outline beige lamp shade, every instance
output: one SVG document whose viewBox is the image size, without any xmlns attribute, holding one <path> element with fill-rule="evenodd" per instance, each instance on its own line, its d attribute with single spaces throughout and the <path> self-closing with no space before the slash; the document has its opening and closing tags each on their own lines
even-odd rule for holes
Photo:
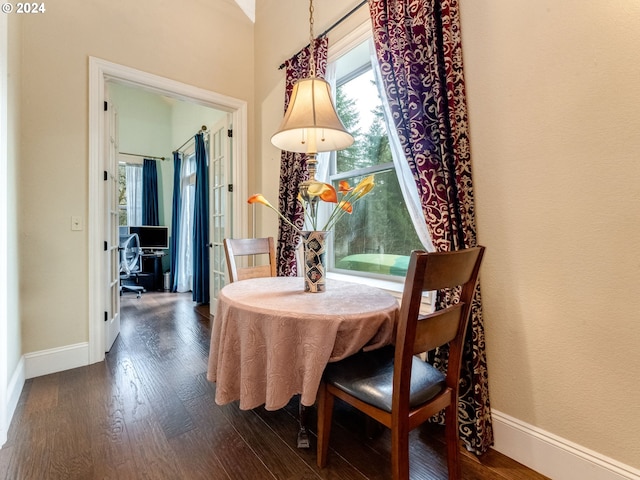
<svg viewBox="0 0 640 480">
<path fill-rule="evenodd" d="M 354 141 L 353 137 L 348 133 L 338 116 L 331 99 L 330 86 L 325 80 L 314 77 L 299 80 L 294 86 L 288 107 L 282 122 L 277 132 L 272 136 L 271 141 L 274 146 L 286 151 L 314 154 L 318 152 L 341 150 L 352 145 Z"/>
</svg>

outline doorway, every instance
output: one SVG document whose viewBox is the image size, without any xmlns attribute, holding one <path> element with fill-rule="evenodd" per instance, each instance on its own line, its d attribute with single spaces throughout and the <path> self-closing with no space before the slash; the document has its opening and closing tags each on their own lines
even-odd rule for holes
<svg viewBox="0 0 640 480">
<path fill-rule="evenodd" d="M 105 331 L 104 324 L 104 310 L 105 294 L 108 290 L 108 275 L 103 264 L 105 237 L 104 217 L 106 208 L 103 192 L 103 179 L 105 143 L 106 116 L 104 110 L 104 103 L 107 83 L 127 85 L 154 93 L 226 112 L 230 115 L 233 126 L 234 139 L 230 154 L 234 161 L 234 166 L 229 180 L 234 186 L 233 190 L 235 198 L 246 198 L 247 128 L 247 102 L 209 91 L 96 58 L 90 56 L 89 65 L 89 201 L 88 220 L 89 252 L 89 364 L 104 360 Z M 230 234 L 236 236 L 246 236 L 246 209 L 243 202 L 234 201 L 229 214 L 233 220 L 234 229 Z"/>
</svg>

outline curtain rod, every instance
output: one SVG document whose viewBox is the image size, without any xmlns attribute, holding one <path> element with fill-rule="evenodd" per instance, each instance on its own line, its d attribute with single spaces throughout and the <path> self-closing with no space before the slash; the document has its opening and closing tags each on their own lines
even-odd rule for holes
<svg viewBox="0 0 640 480">
<path fill-rule="evenodd" d="M 161 157 L 149 155 L 138 154 L 134 153 L 118 152 L 121 155 L 126 155 L 133 156 L 142 157 L 146 159 L 159 160 L 164 161 L 166 157 Z"/>
<path fill-rule="evenodd" d="M 364 0 L 356 6 L 333 24 L 318 36 L 317 38 L 321 38 L 326 35 L 358 10 L 364 5 L 366 4 L 368 0 Z M 294 56 L 298 55 L 301 52 L 306 48 L 310 47 L 310 44 L 307 44 L 304 48 L 297 52 Z M 278 67 L 278 71 L 282 69 L 286 66 L 284 62 Z"/>
<path fill-rule="evenodd" d="M 191 137 L 181 145 L 181 146 L 174 150 L 174 154 L 176 152 L 178 152 L 186 145 L 193 140 L 193 137 Z M 204 125 L 203 125 L 200 130 L 196 133 L 196 135 L 202 133 L 208 133 L 207 131 L 207 127 Z"/>
</svg>

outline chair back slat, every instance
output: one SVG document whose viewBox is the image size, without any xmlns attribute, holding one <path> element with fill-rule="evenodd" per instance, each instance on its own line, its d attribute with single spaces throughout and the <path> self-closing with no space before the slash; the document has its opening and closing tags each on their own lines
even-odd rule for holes
<svg viewBox="0 0 640 480">
<path fill-rule="evenodd" d="M 229 244 L 232 246 L 234 256 L 240 256 L 256 254 L 268 254 L 270 250 L 269 238 L 244 238 L 240 239 L 227 239 Z"/>
<path fill-rule="evenodd" d="M 416 332 L 412 354 L 417 354 L 427 352 L 450 342 L 456 337 L 464 311 L 463 304 L 459 303 L 450 307 L 419 318 L 416 327 Z"/>
<path fill-rule="evenodd" d="M 465 333 L 478 275 L 485 247 L 480 246 L 449 252 L 434 252 L 412 251 L 404 289 L 396 332 L 396 348 L 394 366 L 393 405 L 404 405 L 408 403 L 411 380 L 411 368 L 413 356 L 417 353 L 428 351 L 448 343 L 450 348 L 446 374 L 448 387 L 452 389 L 456 396 Z M 432 290 L 458 289 L 456 294 L 457 302 L 427 316 L 420 316 L 420 306 L 423 293 Z"/>
<path fill-rule="evenodd" d="M 475 266 L 476 256 L 473 251 L 468 253 L 467 249 L 450 252 L 439 252 L 429 253 L 426 261 L 424 281 L 422 287 L 422 291 L 438 290 L 460 286 L 467 282 L 471 277 Z"/>
<path fill-rule="evenodd" d="M 275 245 L 273 237 L 258 238 L 224 239 L 224 246 L 230 282 L 252 278 L 276 276 L 276 260 Z M 236 259 L 238 257 L 254 256 L 254 263 L 257 255 L 268 255 L 268 264 L 255 264 L 252 266 L 238 266 Z"/>
<path fill-rule="evenodd" d="M 242 280 L 254 278 L 267 277 L 271 276 L 271 265 L 259 265 L 261 266 L 247 267 L 239 267 L 237 270 L 237 274 L 238 280 Z"/>
</svg>

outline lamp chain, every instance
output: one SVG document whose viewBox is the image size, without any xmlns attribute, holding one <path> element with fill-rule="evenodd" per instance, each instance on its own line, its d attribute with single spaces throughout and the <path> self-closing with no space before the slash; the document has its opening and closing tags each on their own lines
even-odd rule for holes
<svg viewBox="0 0 640 480">
<path fill-rule="evenodd" d="M 309 13 L 310 35 L 310 77 L 313 78 L 316 76 L 315 54 L 314 41 L 314 34 L 313 30 L 314 22 L 313 15 L 314 9 L 313 4 L 313 0 L 310 0 L 309 5 Z"/>
</svg>

